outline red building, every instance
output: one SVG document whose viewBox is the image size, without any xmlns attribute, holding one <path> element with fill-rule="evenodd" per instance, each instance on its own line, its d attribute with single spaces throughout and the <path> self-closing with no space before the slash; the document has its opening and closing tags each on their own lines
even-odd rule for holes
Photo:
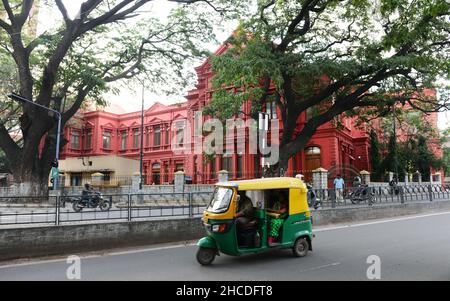
<svg viewBox="0 0 450 301">
<path fill-rule="evenodd" d="M 228 170 L 230 179 L 247 179 L 261 176 L 261 155 L 250 155 L 248 150 L 240 154 L 234 152 L 230 155 L 218 155 L 211 161 L 207 161 L 202 153 L 178 154 L 172 151 L 170 143 L 174 137 L 188 148 L 194 149 L 196 139 L 204 139 L 196 136 L 193 128 L 195 112 L 200 111 L 210 102 L 212 96 L 211 85 L 212 74 L 209 62 L 207 59 L 202 65 L 196 68 L 198 83 L 195 89 L 191 90 L 186 97 L 187 101 L 181 104 L 168 106 L 157 103 L 144 112 L 144 128 L 143 167 L 146 184 L 156 184 L 171 183 L 174 178 L 174 172 L 183 170 L 193 183 L 214 183 L 217 179 L 217 171 Z M 140 157 L 140 140 L 141 112 L 122 114 L 115 114 L 99 111 L 94 111 L 79 114 L 65 129 L 65 134 L 69 141 L 62 153 L 62 158 L 67 164 L 62 163 L 62 170 L 73 185 L 78 185 L 82 178 L 88 177 L 94 172 L 101 172 L 108 178 L 119 176 L 131 175 L 139 171 L 139 164 L 123 162 L 119 164 L 123 170 L 119 172 L 112 163 L 107 166 L 95 166 L 99 158 L 107 156 L 112 158 L 107 162 L 118 162 L 124 159 L 133 159 L 135 163 Z M 290 160 L 287 175 L 294 175 L 300 173 L 304 174 L 308 181 L 311 177 L 311 171 L 320 167 L 327 169 L 333 177 L 337 173 L 343 174 L 348 180 L 361 170 L 370 170 L 369 155 L 369 142 L 367 132 L 355 126 L 355 120 L 344 118 L 342 122 L 344 127 L 338 131 L 330 122 L 320 127 L 310 141 L 307 147 Z M 306 122 L 308 116 L 304 113 L 297 121 L 297 128 L 301 129 Z M 280 114 L 270 109 L 275 107 L 269 103 L 265 105 L 265 111 L 273 117 Z M 227 49 L 222 45 L 215 54 L 219 55 Z M 250 114 L 250 102 L 242 109 Z M 203 116 L 203 122 L 210 117 Z M 248 142 L 248 129 L 245 133 Z"/>
</svg>

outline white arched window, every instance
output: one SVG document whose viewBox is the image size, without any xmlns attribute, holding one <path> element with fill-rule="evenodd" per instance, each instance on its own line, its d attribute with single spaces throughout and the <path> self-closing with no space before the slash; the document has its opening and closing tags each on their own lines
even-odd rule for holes
<svg viewBox="0 0 450 301">
<path fill-rule="evenodd" d="M 320 155 L 321 153 L 321 149 L 319 147 L 313 146 L 315 147 L 310 147 L 305 149 L 305 154 L 308 155 Z"/>
</svg>

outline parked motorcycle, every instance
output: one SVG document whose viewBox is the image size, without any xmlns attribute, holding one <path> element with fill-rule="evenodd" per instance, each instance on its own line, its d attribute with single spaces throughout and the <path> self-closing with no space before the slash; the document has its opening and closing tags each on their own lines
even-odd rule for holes
<svg viewBox="0 0 450 301">
<path fill-rule="evenodd" d="M 362 202 L 367 201 L 369 205 L 372 205 L 376 200 L 375 192 L 374 189 L 369 187 L 368 185 L 364 184 L 365 185 L 360 185 L 357 187 L 349 194 L 350 200 L 353 204 L 358 204 Z"/>
<path fill-rule="evenodd" d="M 307 190 L 308 188 L 307 195 L 307 200 L 309 207 L 313 207 L 316 211 L 320 206 L 321 208 L 321 200 L 316 195 L 311 184 L 307 184 Z"/>
<path fill-rule="evenodd" d="M 111 205 L 111 200 L 108 200 L 104 199 L 102 194 L 98 192 L 93 192 L 91 195 L 87 196 L 80 197 L 73 200 L 72 205 L 74 211 L 76 212 L 80 212 L 85 208 L 95 208 L 100 207 L 98 208 L 102 211 L 106 211 L 110 210 L 112 203 Z"/>
</svg>

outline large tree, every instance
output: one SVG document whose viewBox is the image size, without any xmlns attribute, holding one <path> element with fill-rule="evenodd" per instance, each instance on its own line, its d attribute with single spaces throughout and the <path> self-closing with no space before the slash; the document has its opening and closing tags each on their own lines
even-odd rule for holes
<svg viewBox="0 0 450 301">
<path fill-rule="evenodd" d="M 212 65 L 215 76 L 213 84 L 215 94 L 207 112 L 228 119 L 240 110 L 244 102 L 251 100 L 257 112 L 266 101 L 275 101 L 280 109 L 283 129 L 280 145 L 280 159 L 273 172 L 286 171 L 289 158 L 304 148 L 318 127 L 330 121 L 338 122 L 343 113 L 355 116 L 362 114 L 376 116 L 390 110 L 395 103 L 402 103 L 417 110 L 427 112 L 445 109 L 449 95 L 443 94 L 440 101 L 424 93 L 426 88 L 438 88 L 437 79 L 449 79 L 450 63 L 449 47 L 450 43 L 450 2 L 443 0 L 420 1 L 416 0 L 259 0 L 257 4 L 258 11 L 249 21 L 243 22 L 240 27 L 228 41 L 229 48 L 226 53 L 213 59 Z M 307 111 L 306 122 L 297 134 L 299 116 Z"/>
<path fill-rule="evenodd" d="M 149 89 L 166 90 L 175 86 L 167 83 L 186 84 L 188 77 L 182 72 L 194 59 L 208 55 L 202 46 L 209 42 L 213 36 L 211 24 L 212 14 L 223 16 L 234 9 L 233 5 L 240 1 L 210 0 L 168 0 L 167 3 L 179 3 L 164 21 L 148 13 L 153 9 L 152 0 L 86 0 L 80 3 L 78 14 L 72 18 L 62 0 L 41 1 L 41 5 L 52 5 L 58 9 L 61 22 L 56 26 L 48 29 L 39 36 L 33 36 L 35 30 L 26 30 L 26 24 L 36 3 L 32 0 L 2 0 L 0 7 L 0 64 L 12 62 L 14 67 L 6 76 L 21 95 L 37 104 L 59 110 L 62 114 L 63 126 L 67 123 L 87 99 L 102 101 L 101 95 L 111 88 L 110 83 L 140 76 Z M 41 194 L 47 191 L 48 176 L 55 153 L 56 141 L 56 120 L 47 112 L 23 102 L 17 111 L 3 94 L 0 108 L 3 112 L 0 124 L 0 147 L 5 153 L 15 180 L 29 186 L 31 194 Z M 11 135 L 10 130 L 16 123 L 20 135 Z"/>
</svg>

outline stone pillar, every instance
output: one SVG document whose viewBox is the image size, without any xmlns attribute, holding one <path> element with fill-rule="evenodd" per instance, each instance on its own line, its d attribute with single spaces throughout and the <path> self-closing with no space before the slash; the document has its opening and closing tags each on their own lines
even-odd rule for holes
<svg viewBox="0 0 450 301">
<path fill-rule="evenodd" d="M 433 175 L 431 175 L 431 180 L 432 180 L 431 184 L 440 184 L 442 183 L 441 174 L 442 173 L 438 172 Z M 434 180 L 433 177 L 436 177 L 436 181 L 432 181 Z"/>
<path fill-rule="evenodd" d="M 312 171 L 313 177 L 313 185 L 314 189 L 327 189 L 328 187 L 328 171 L 323 168 L 319 168 L 317 169 Z"/>
<path fill-rule="evenodd" d="M 175 188 L 174 186 L 175 192 L 180 192 L 184 191 L 185 178 L 185 174 L 183 171 L 179 171 L 175 173 L 174 176 L 175 177 L 174 182 Z"/>
<path fill-rule="evenodd" d="M 133 193 L 135 193 L 139 191 L 139 186 L 141 179 L 140 174 L 139 172 L 135 172 L 132 177 L 132 189 Z"/>
<path fill-rule="evenodd" d="M 388 173 L 389 177 L 389 182 L 393 180 L 394 176 L 394 173 L 392 172 L 390 172 Z"/>
<path fill-rule="evenodd" d="M 418 171 L 417 170 L 414 174 L 417 178 L 417 182 L 420 186 L 422 184 L 422 180 L 421 173 Z"/>
<path fill-rule="evenodd" d="M 371 179 L 370 174 L 371 173 L 365 170 L 362 170 L 360 173 L 361 179 L 363 184 L 370 185 Z"/>
<path fill-rule="evenodd" d="M 218 172 L 218 182 L 227 182 L 228 180 L 228 171 L 224 170 L 222 170 Z"/>
<path fill-rule="evenodd" d="M 409 175 L 406 171 L 404 178 L 404 183 L 405 187 L 407 185 L 409 185 Z"/>
<path fill-rule="evenodd" d="M 101 186 L 103 184 L 103 180 L 104 176 L 102 173 L 95 173 L 91 175 L 91 185 L 96 186 Z"/>
</svg>

